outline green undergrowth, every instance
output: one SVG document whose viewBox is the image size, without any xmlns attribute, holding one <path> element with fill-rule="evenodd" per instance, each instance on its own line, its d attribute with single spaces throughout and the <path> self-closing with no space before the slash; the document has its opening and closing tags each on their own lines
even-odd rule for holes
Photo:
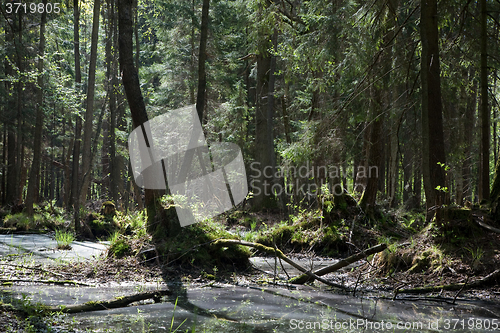
<svg viewBox="0 0 500 333">
<path fill-rule="evenodd" d="M 289 221 L 281 221 L 281 222 L 269 227 L 264 223 L 255 235 L 251 234 L 245 238 L 267 246 L 276 246 L 280 249 L 286 251 L 300 252 L 313 250 L 317 255 L 328 256 L 337 256 L 347 249 L 345 241 L 348 239 L 349 228 L 345 220 L 334 221 L 327 224 L 321 217 L 320 211 L 315 211 L 303 212 Z"/>
<path fill-rule="evenodd" d="M 131 255 L 137 256 L 143 249 L 151 246 L 151 238 L 147 233 L 146 227 L 147 225 L 147 220 L 145 212 L 133 212 L 128 214 L 124 214 L 120 212 L 117 212 L 113 217 L 113 225 L 115 229 L 111 233 L 107 240 L 111 243 L 108 250 L 108 255 L 120 258 Z"/>
<path fill-rule="evenodd" d="M 47 204 L 34 205 L 34 215 L 30 218 L 27 214 L 23 212 L 12 214 L 5 214 L 3 217 L 3 228 L 7 228 L 14 229 L 18 231 L 54 231 L 57 229 L 66 228 L 70 223 L 70 219 L 62 208 L 51 205 L 47 203 Z"/>
<path fill-rule="evenodd" d="M 436 274 L 441 274 L 451 267 L 455 266 L 457 271 L 471 269 L 475 272 L 479 272 L 484 266 L 485 258 L 488 253 L 482 248 L 488 233 L 473 222 L 470 210 L 461 208 L 450 207 L 443 210 L 444 219 L 440 221 L 424 222 L 422 213 L 413 214 L 399 220 L 399 225 L 406 229 L 410 234 L 407 238 L 381 237 L 378 241 L 388 243 L 388 248 L 373 257 L 382 274 L 389 275 L 398 272 Z M 490 256 L 494 256 L 493 249 Z"/>
</svg>

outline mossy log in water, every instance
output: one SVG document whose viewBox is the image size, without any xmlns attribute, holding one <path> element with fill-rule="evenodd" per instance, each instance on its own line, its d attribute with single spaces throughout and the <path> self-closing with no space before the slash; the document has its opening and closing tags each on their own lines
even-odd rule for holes
<svg viewBox="0 0 500 333">
<path fill-rule="evenodd" d="M 50 306 L 44 309 L 48 312 L 53 312 L 74 313 L 96 311 L 105 310 L 115 308 L 125 307 L 130 304 L 136 302 L 148 299 L 153 299 L 157 303 L 162 296 L 173 295 L 173 292 L 169 290 L 158 290 L 151 292 L 141 293 L 129 296 L 118 297 L 114 299 L 105 301 L 92 301 L 82 304 L 71 305 L 65 306 Z"/>
<path fill-rule="evenodd" d="M 396 295 L 400 293 L 407 293 L 418 294 L 423 293 L 438 292 L 442 290 L 453 291 L 465 289 L 469 289 L 483 286 L 492 282 L 497 279 L 500 275 L 500 269 L 497 270 L 482 278 L 472 282 L 468 283 L 460 283 L 454 284 L 433 286 L 404 289 L 396 290 Z"/>
<path fill-rule="evenodd" d="M 368 256 L 382 251 L 386 249 L 387 245 L 383 243 L 370 248 L 364 251 L 358 253 L 340 261 L 333 265 L 326 267 L 312 273 L 318 276 L 322 276 L 326 274 L 331 273 L 344 267 L 350 264 L 360 260 Z M 311 281 L 311 277 L 306 274 L 291 279 L 289 282 L 295 284 L 303 284 L 309 281 Z"/>
</svg>

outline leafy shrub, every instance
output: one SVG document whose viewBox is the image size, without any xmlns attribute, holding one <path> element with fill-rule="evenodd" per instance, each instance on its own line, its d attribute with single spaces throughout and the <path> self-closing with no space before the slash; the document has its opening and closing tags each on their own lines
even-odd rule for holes
<svg viewBox="0 0 500 333">
<path fill-rule="evenodd" d="M 15 228 L 18 230 L 26 231 L 32 229 L 33 225 L 32 220 L 27 216 L 23 213 L 18 213 L 16 214 L 12 214 L 14 215 L 9 214 L 5 217 L 4 226 L 8 228 Z"/>
</svg>

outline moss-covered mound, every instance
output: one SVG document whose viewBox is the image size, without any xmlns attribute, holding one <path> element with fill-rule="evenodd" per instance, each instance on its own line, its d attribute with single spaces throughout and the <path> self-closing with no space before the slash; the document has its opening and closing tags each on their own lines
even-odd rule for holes
<svg viewBox="0 0 500 333">
<path fill-rule="evenodd" d="M 215 266 L 228 269 L 237 268 L 247 268 L 249 264 L 248 258 L 251 254 L 248 248 L 237 245 L 233 245 L 226 247 L 218 247 L 213 244 L 216 239 L 240 239 L 239 237 L 225 230 L 222 225 L 209 221 L 198 223 L 182 228 L 175 237 L 170 237 L 166 236 L 162 239 L 156 237 L 156 247 L 161 258 L 166 264 L 181 265 L 190 265 L 198 267 L 212 268 Z"/>
<path fill-rule="evenodd" d="M 347 240 L 348 229 L 345 220 L 338 220 L 328 223 L 319 216 L 312 214 L 303 214 L 301 217 L 291 221 L 290 223 L 284 222 L 277 224 L 267 230 L 260 230 L 254 241 L 269 246 L 276 246 L 283 250 L 297 252 L 314 250 L 317 255 L 328 256 L 337 256 L 341 253 L 347 250 L 346 240 Z"/>
</svg>

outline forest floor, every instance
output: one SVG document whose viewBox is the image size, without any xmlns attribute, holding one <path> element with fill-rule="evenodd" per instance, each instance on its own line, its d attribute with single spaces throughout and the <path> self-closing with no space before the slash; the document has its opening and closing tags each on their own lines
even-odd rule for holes
<svg viewBox="0 0 500 333">
<path fill-rule="evenodd" d="M 385 210 L 381 209 L 369 219 L 350 212 L 338 212 L 332 211 L 327 214 L 312 211 L 303 211 L 284 221 L 282 214 L 273 213 L 234 212 L 223 216 L 213 222 L 223 226 L 225 230 L 246 240 L 275 246 L 283 251 L 291 259 L 316 259 L 343 258 L 380 243 L 386 243 L 388 247 L 385 251 L 369 256 L 351 268 L 323 276 L 326 280 L 344 286 L 345 291 L 356 293 L 378 293 L 387 297 L 396 297 L 397 292 L 409 288 L 447 285 L 465 283 L 464 287 L 450 292 L 439 288 L 430 293 L 426 293 L 426 297 L 439 297 L 450 300 L 462 298 L 500 301 L 500 286 L 496 281 L 469 289 L 467 285 L 492 273 L 500 266 L 500 234 L 481 228 L 474 220 L 479 220 L 495 226 L 494 221 L 488 221 L 486 212 L 477 208 L 471 211 L 458 210 L 446 224 L 425 223 L 423 213 Z M 207 267 L 194 260 L 185 260 L 172 263 L 149 260 L 137 255 L 127 255 L 119 259 L 108 252 L 92 261 L 52 265 L 35 265 L 36 269 L 18 268 L 12 258 L 0 258 L 0 272 L 5 285 L 8 279 L 53 280 L 69 280 L 94 286 L 121 283 L 137 283 L 152 282 L 156 283 L 175 282 L 193 286 L 220 284 L 244 285 L 253 284 L 277 284 L 286 288 L 287 282 L 282 276 L 274 276 L 250 265 L 236 267 L 229 265 Z M 29 315 L 0 304 L 3 308 L 0 312 L 0 331 L 5 331 L 8 326 L 13 333 L 30 324 Z M 255 250 L 251 255 L 266 256 Z"/>
</svg>

